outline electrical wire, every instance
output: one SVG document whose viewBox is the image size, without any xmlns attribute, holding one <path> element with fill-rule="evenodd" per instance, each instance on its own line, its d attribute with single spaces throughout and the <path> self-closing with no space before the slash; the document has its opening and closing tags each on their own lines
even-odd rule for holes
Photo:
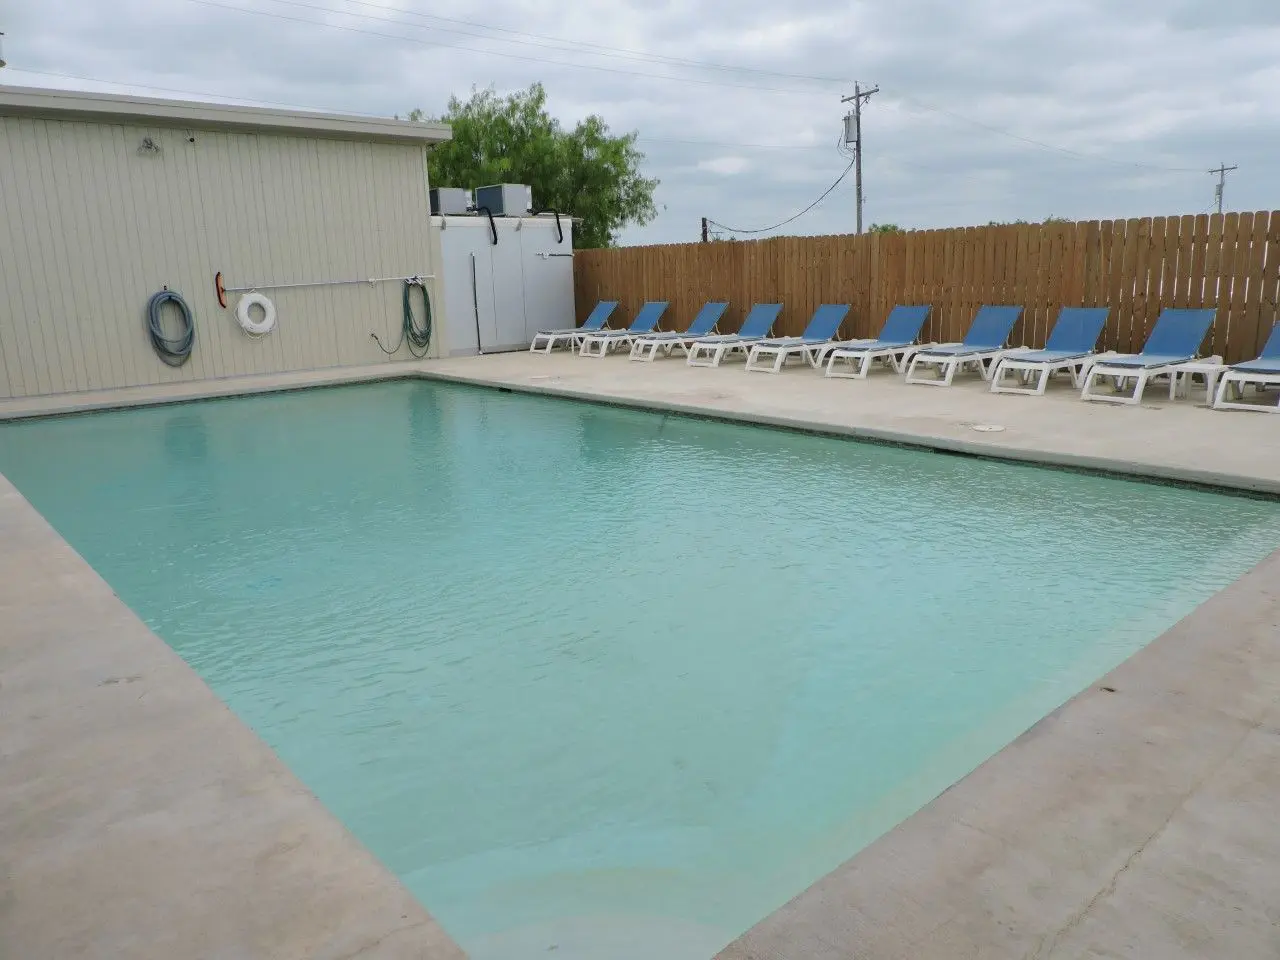
<svg viewBox="0 0 1280 960">
<path fill-rule="evenodd" d="M 343 24 L 331 23 L 320 20 L 231 5 L 213 0 L 187 0 L 191 3 L 247 14 L 321 27 L 435 48 L 442 48 L 502 57 L 522 61 L 682 83 L 780 93 L 812 95 L 813 89 L 788 88 L 736 83 L 629 70 L 593 64 L 585 64 L 446 43 L 435 42 L 401 34 L 383 33 Z M 379 18 L 370 18 L 394 24 L 403 22 Z M 347 14 L 353 16 L 366 16 L 358 14 Z"/>
<path fill-rule="evenodd" d="M 1026 144 L 1082 160 L 1122 166 L 1141 168 L 1165 172 L 1197 173 L 1201 172 L 1200 168 L 1172 167 L 1136 161 L 1120 160 L 1097 155 L 1084 153 L 1054 144 L 1021 135 L 1016 133 L 923 101 L 916 97 L 899 93 L 892 93 L 900 100 L 914 104 L 925 110 L 943 115 L 953 119 Z"/>
<path fill-rule="evenodd" d="M 820 143 L 798 144 L 776 144 L 744 143 L 691 139 L 652 137 L 641 136 L 637 138 L 638 142 L 720 147 L 769 150 L 773 149 L 799 151 L 826 150 L 826 146 Z"/>
<path fill-rule="evenodd" d="M 186 96 L 206 98 L 212 101 L 234 101 L 256 105 L 331 114 L 337 113 L 374 119 L 386 119 L 385 115 L 352 110 L 259 99 L 235 95 L 160 86 L 130 81 L 115 80 L 56 72 L 17 68 L 12 72 L 150 91 L 179 94 Z M 821 144 L 764 144 L 676 138 L 648 137 L 637 137 L 638 142 L 744 149 L 804 151 L 827 149 Z"/>
<path fill-rule="evenodd" d="M 758 234 L 768 232 L 790 223 L 807 213 L 820 203 L 835 190 L 853 168 L 855 162 L 851 161 L 840 175 L 818 198 L 796 214 L 776 224 L 765 228 L 753 229 L 737 229 L 708 218 L 708 225 L 714 225 L 730 233 L 743 234 Z"/>
<path fill-rule="evenodd" d="M 360 0 L 339 0 L 353 5 L 414 18 L 462 25 L 496 33 L 503 33 L 519 39 L 511 39 L 424 24 L 421 28 L 508 43 L 629 60 L 741 73 L 828 84 L 850 84 L 856 82 L 849 78 L 804 75 L 652 53 L 645 51 L 516 30 L 488 24 L 431 14 Z M 373 16 L 295 0 L 269 0 L 274 3 L 390 23 L 405 23 L 401 20 Z"/>
<path fill-rule="evenodd" d="M 913 103 L 924 109 L 1020 142 L 1086 162 L 1096 162 L 1161 172 L 1202 173 L 1201 168 L 1165 166 L 1136 161 L 1120 160 L 1076 151 L 1015 133 L 925 102 L 913 96 L 894 94 L 898 99 Z M 333 108 L 258 99 L 234 95 L 219 94 L 126 81 L 23 68 L 10 68 L 10 72 L 43 76 L 220 100 L 232 100 L 244 103 L 326 113 L 336 112 Z M 828 149 L 821 144 L 800 145 L 744 143 L 656 137 L 639 137 L 637 142 L 680 144 L 748 149 L 781 149 L 798 151 Z M 683 82 L 718 84 L 714 82 L 622 71 L 609 71 Z M 254 11 L 205 0 L 188 1 L 243 12 L 279 16 L 262 11 Z M 286 20 L 347 29 L 359 33 L 371 32 L 292 17 L 279 17 Z M 436 46 L 451 46 L 447 44 L 435 45 L 412 38 L 372 33 L 371 35 Z M 540 61 L 565 66 L 604 70 L 611 68 L 551 61 Z M 385 115 L 344 109 L 347 115 L 383 118 Z M 894 162 L 922 169 L 932 168 L 894 157 Z M 748 89 L 763 89 L 778 92 L 802 92 L 777 88 L 744 87 Z M 852 154 L 837 142 L 837 151 L 848 159 Z M 473 52 L 504 54 L 483 50 Z M 452 47 L 456 49 L 472 50 L 472 48 Z"/>
<path fill-rule="evenodd" d="M 206 98 L 216 102 L 235 101 L 248 104 L 330 114 L 339 112 L 351 116 L 367 117 L 373 119 L 386 119 L 386 115 L 348 110 L 338 111 L 329 107 L 321 107 L 243 97 L 235 95 L 220 94 L 159 86 L 129 81 L 114 80 L 55 72 L 18 68 L 7 68 L 9 72 L 30 74 L 121 87 Z"/>
</svg>

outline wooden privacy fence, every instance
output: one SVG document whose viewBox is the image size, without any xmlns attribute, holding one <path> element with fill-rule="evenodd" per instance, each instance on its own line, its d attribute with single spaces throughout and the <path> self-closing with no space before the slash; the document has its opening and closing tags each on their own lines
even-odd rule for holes
<svg viewBox="0 0 1280 960">
<path fill-rule="evenodd" d="M 959 341 L 978 307 L 984 304 L 1015 304 L 1026 308 L 1010 343 L 1040 347 L 1061 306 L 1110 306 L 1112 311 L 1099 348 L 1137 352 L 1163 307 L 1217 307 L 1217 318 L 1204 346 L 1230 363 L 1255 356 L 1276 322 L 1280 275 L 1280 211 L 1270 212 L 962 228 L 883 234 L 796 237 L 579 251 L 575 256 L 576 301 L 580 320 L 599 299 L 620 300 L 620 312 L 630 318 L 645 300 L 669 300 L 664 328 L 681 330 L 708 299 L 730 301 L 720 331 L 734 331 L 753 302 L 782 302 L 785 307 L 774 333 L 798 335 L 819 303 L 850 303 L 852 308 L 841 332 L 845 338 L 874 336 L 894 304 L 932 304 L 927 340 Z"/>
</svg>

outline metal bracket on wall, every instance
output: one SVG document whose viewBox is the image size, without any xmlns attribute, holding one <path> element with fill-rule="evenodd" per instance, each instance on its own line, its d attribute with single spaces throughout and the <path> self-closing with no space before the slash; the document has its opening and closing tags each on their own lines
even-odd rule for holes
<svg viewBox="0 0 1280 960">
<path fill-rule="evenodd" d="M 565 257 L 570 258 L 574 257 L 572 253 L 555 253 L 539 252 L 536 256 L 542 259 L 557 257 Z"/>
</svg>

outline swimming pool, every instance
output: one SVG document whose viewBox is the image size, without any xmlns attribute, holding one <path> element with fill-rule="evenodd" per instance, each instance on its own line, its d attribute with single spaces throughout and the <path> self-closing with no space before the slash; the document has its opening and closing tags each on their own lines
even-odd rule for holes
<svg viewBox="0 0 1280 960">
<path fill-rule="evenodd" d="M 704 957 L 906 816 L 1081 687 L 1138 648 L 1280 543 L 1280 508 L 1271 502 L 449 385 L 403 382 L 0 425 L 0 468 L 156 632 L 175 647 L 476 958 L 556 957 Z"/>
</svg>

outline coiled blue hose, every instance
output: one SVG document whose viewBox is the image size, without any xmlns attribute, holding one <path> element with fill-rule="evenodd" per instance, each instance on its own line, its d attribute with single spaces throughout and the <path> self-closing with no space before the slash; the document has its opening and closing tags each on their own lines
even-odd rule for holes
<svg viewBox="0 0 1280 960">
<path fill-rule="evenodd" d="M 195 336 L 193 316 L 191 310 L 181 295 L 173 291 L 163 290 L 152 295 L 147 306 L 147 329 L 154 350 L 163 362 L 174 367 L 182 366 L 190 356 L 194 345 Z M 161 307 L 168 302 L 174 302 L 181 312 L 183 332 L 176 338 L 171 339 L 166 337 L 161 323 Z"/>
</svg>

